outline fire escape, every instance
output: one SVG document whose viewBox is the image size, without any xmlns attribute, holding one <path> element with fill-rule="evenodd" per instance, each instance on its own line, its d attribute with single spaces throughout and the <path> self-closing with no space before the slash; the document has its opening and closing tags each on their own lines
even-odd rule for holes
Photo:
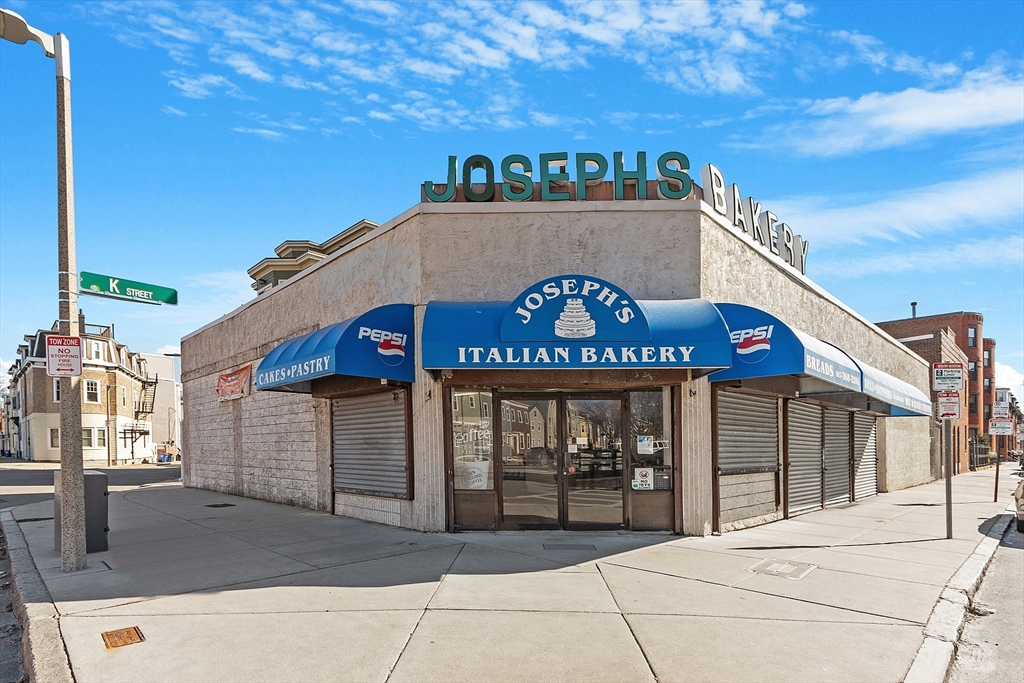
<svg viewBox="0 0 1024 683">
<path fill-rule="evenodd" d="M 135 445 L 138 439 L 150 435 L 150 430 L 143 420 L 153 414 L 158 377 L 142 379 L 142 390 L 138 402 L 135 407 L 133 423 L 122 430 L 122 436 L 127 446 L 130 439 L 132 459 L 134 462 L 135 456 Z"/>
</svg>

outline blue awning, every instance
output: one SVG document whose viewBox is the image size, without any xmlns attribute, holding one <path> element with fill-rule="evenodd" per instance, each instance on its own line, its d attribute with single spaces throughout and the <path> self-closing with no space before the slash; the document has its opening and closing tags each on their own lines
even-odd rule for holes
<svg viewBox="0 0 1024 683">
<path fill-rule="evenodd" d="M 363 314 L 284 342 L 272 350 L 261 362 L 256 372 L 256 389 L 310 393 L 312 379 L 333 375 L 344 375 L 410 382 L 414 381 L 413 306 L 409 304 L 392 304 L 373 309 Z"/>
<path fill-rule="evenodd" d="M 580 276 L 563 276 L 551 282 L 571 282 L 567 289 L 576 287 L 576 278 L 583 293 L 577 298 L 571 293 L 551 302 L 554 312 L 542 319 L 537 300 L 525 299 L 525 308 L 514 302 L 431 302 L 427 305 L 423 327 L 423 367 L 431 369 L 562 369 L 683 368 L 722 368 L 731 365 L 731 353 L 728 330 L 718 310 L 708 301 L 701 299 L 654 301 L 638 301 L 619 296 L 615 301 L 620 318 L 628 318 L 629 330 L 614 329 L 611 307 L 605 308 L 612 297 L 597 289 L 587 292 L 588 285 L 597 279 Z M 507 331 L 511 325 L 533 322 L 528 334 L 517 333 L 515 339 L 502 339 L 503 320 Z M 518 323 L 508 323 L 517 312 L 521 315 Z M 630 313 L 624 313 L 623 304 L 628 304 Z"/>
<path fill-rule="evenodd" d="M 801 394 L 845 392 L 861 392 L 862 372 L 851 357 L 838 348 L 787 325 L 775 317 L 759 309 L 739 304 L 716 304 L 730 330 L 733 363 L 730 368 L 713 373 L 708 378 L 712 381 L 732 380 L 791 375 L 814 379 L 801 386 Z"/>
<path fill-rule="evenodd" d="M 932 403 L 926 394 L 910 384 L 861 361 L 854 359 L 863 373 L 863 393 L 890 406 L 890 416 L 932 416 Z"/>
</svg>

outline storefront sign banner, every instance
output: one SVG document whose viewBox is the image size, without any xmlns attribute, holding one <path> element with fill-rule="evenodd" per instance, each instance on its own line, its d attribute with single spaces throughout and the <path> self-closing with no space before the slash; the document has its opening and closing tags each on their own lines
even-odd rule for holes
<svg viewBox="0 0 1024 683">
<path fill-rule="evenodd" d="M 893 415 L 930 415 L 932 411 L 932 404 L 924 394 L 910 384 L 903 381 L 865 363 L 857 361 L 863 376 L 863 392 L 888 404 L 898 411 L 901 410 L 906 412 L 894 412 Z"/>
<path fill-rule="evenodd" d="M 269 353 L 260 364 L 256 372 L 256 390 L 284 388 L 329 375 L 343 375 L 409 382 L 414 380 L 413 307 L 408 304 L 391 304 L 372 309 L 361 315 L 284 342 Z"/>
<path fill-rule="evenodd" d="M 484 302 L 478 303 L 430 302 L 425 313 L 423 332 L 423 367 L 435 369 L 548 369 L 703 368 L 729 367 L 731 355 L 725 324 L 714 305 L 702 300 L 656 301 L 629 301 L 650 323 L 650 335 L 647 341 L 596 341 L 592 338 L 559 337 L 553 329 L 561 314 L 552 317 L 550 341 L 506 342 L 499 336 L 508 311 L 516 312 L 516 302 Z M 590 325 L 578 309 L 565 326 L 570 330 L 587 329 Z"/>
<path fill-rule="evenodd" d="M 216 391 L 219 401 L 233 400 L 248 396 L 249 391 L 252 368 L 251 364 L 229 373 L 225 373 L 218 376 Z"/>
<path fill-rule="evenodd" d="M 729 327 L 734 359 L 732 367 L 712 375 L 712 381 L 793 375 L 805 375 L 817 378 L 854 392 L 861 391 L 861 374 L 854 361 L 839 349 L 790 327 L 777 318 L 759 309 L 745 305 L 724 303 L 716 305 Z"/>
<path fill-rule="evenodd" d="M 646 316 L 631 296 L 615 285 L 599 278 L 581 275 L 562 275 L 539 282 L 526 289 L 509 305 L 501 324 L 500 338 L 502 342 L 575 340 L 600 341 L 625 341 L 650 342 L 651 334 Z"/>
</svg>

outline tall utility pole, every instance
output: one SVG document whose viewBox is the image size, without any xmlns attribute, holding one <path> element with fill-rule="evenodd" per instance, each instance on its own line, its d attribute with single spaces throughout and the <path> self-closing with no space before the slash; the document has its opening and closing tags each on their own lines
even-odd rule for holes
<svg viewBox="0 0 1024 683">
<path fill-rule="evenodd" d="M 47 56 L 56 60 L 57 117 L 58 273 L 59 333 L 65 336 L 79 336 L 77 272 L 76 266 L 72 146 L 70 61 L 69 42 L 61 32 L 51 36 L 31 26 L 17 13 L 0 7 L 0 38 L 23 45 L 30 40 L 39 44 Z M 79 376 L 64 376 L 59 379 L 62 400 L 60 406 L 61 496 L 61 566 L 64 573 L 86 568 L 86 547 L 81 416 L 81 392 Z"/>
</svg>

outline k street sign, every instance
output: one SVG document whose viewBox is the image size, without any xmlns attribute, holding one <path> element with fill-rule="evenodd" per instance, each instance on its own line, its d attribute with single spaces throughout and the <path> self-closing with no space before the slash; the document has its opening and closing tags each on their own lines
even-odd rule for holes
<svg viewBox="0 0 1024 683">
<path fill-rule="evenodd" d="M 79 293 L 84 294 L 158 305 L 162 304 L 177 305 L 177 291 L 170 288 L 139 282 L 111 276 L 87 272 L 80 272 Z"/>
</svg>

